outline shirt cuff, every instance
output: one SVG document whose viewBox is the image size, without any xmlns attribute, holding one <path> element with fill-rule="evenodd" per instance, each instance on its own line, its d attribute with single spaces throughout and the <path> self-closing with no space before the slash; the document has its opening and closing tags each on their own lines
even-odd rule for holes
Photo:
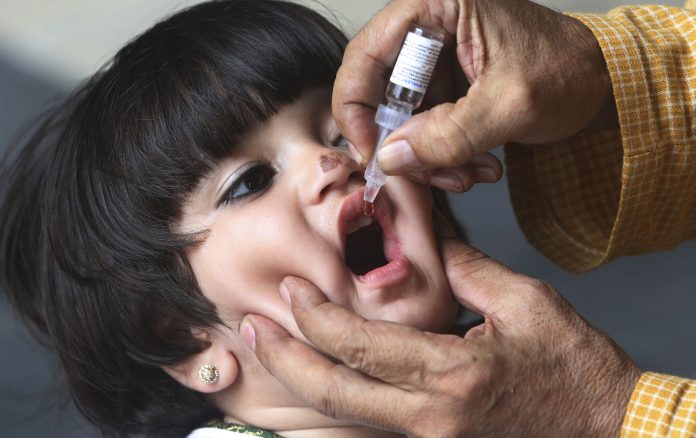
<svg viewBox="0 0 696 438">
<path fill-rule="evenodd" d="M 648 372 L 643 374 L 632 394 L 623 423 L 621 433 L 621 438 L 670 437 L 696 437 L 696 381 Z"/>
</svg>

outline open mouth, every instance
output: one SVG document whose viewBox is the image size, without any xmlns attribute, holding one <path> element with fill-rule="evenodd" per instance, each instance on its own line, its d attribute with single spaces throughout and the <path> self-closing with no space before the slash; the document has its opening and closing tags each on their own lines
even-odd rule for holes
<svg viewBox="0 0 696 438">
<path fill-rule="evenodd" d="M 369 272 L 380 267 L 387 265 L 389 262 L 384 254 L 383 235 L 382 229 L 378 222 L 371 217 L 362 216 L 353 223 L 346 236 L 345 249 L 345 262 L 353 274 L 360 275 L 364 275 Z"/>
<path fill-rule="evenodd" d="M 363 191 L 361 190 L 347 197 L 341 207 L 338 220 L 339 234 L 342 238 L 345 264 L 359 282 L 368 285 L 372 289 L 393 286 L 403 281 L 413 273 L 410 261 L 401 253 L 401 246 L 392 222 L 391 204 L 385 196 L 377 196 L 373 217 L 368 217 L 363 214 Z"/>
</svg>

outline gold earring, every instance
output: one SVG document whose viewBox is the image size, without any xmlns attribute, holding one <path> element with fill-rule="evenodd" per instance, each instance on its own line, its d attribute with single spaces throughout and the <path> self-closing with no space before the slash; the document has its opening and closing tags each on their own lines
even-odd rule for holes
<svg viewBox="0 0 696 438">
<path fill-rule="evenodd" d="M 207 364 L 200 367 L 198 374 L 200 380 L 204 383 L 208 385 L 214 384 L 218 381 L 219 377 L 219 370 L 213 365 L 209 365 Z"/>
</svg>

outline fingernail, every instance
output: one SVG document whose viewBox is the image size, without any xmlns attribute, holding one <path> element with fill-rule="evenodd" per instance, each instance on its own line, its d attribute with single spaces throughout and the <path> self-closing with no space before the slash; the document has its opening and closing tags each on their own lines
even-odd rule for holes
<svg viewBox="0 0 696 438">
<path fill-rule="evenodd" d="M 291 300 L 289 290 L 285 283 L 285 281 L 282 281 L 280 285 L 279 291 L 282 298 L 286 303 L 289 306 L 291 306 Z"/>
<path fill-rule="evenodd" d="M 408 175 L 409 179 L 420 183 L 423 184 L 429 185 L 429 173 L 424 171 L 415 171 L 417 172 L 413 172 Z"/>
<path fill-rule="evenodd" d="M 383 170 L 395 173 L 403 173 L 415 170 L 421 169 L 423 166 L 416 156 L 410 144 L 404 140 L 399 140 L 383 146 L 379 149 L 378 154 L 379 165 Z"/>
<path fill-rule="evenodd" d="M 293 299 L 290 292 L 292 289 L 294 297 L 295 306 L 301 308 L 305 307 L 306 303 L 306 297 L 303 297 L 303 288 L 299 287 L 298 280 L 296 277 L 288 276 L 282 279 L 280 292 L 283 299 L 289 306 L 292 306 Z"/>
<path fill-rule="evenodd" d="M 434 174 L 430 178 L 430 184 L 445 190 L 453 192 L 458 192 L 460 193 L 464 191 L 464 186 L 461 180 L 457 175 L 450 173 L 443 172 L 439 172 Z"/>
<path fill-rule="evenodd" d="M 362 154 L 360 152 L 351 142 L 347 142 L 348 146 L 348 148 L 353 158 L 358 164 L 363 165 L 364 158 Z"/>
<path fill-rule="evenodd" d="M 490 183 L 495 182 L 499 180 L 501 175 L 499 173 L 496 169 L 489 167 L 477 167 L 473 170 L 476 177 L 477 182 L 483 182 Z"/>
<path fill-rule="evenodd" d="M 253 351 L 255 351 L 256 345 L 256 337 L 255 330 L 253 326 L 246 317 L 245 317 L 240 325 L 240 332 L 243 340 L 246 345 Z"/>
</svg>

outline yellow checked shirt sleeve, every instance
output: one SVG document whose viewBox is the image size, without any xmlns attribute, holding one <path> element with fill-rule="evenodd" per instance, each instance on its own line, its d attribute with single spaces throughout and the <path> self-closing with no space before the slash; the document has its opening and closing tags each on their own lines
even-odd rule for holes
<svg viewBox="0 0 696 438">
<path fill-rule="evenodd" d="M 675 437 L 691 438 L 696 436 L 696 381 L 652 373 L 644 373 L 633 392 L 623 424 L 621 438 L 656 437 Z"/>
<path fill-rule="evenodd" d="M 670 248 L 685 240 L 696 237 L 696 1 L 689 0 L 684 9 L 661 6 L 620 7 L 605 15 L 571 14 L 587 25 L 598 39 L 609 69 L 621 129 L 613 131 L 583 132 L 566 141 L 544 146 L 506 146 L 506 160 L 512 201 L 521 227 L 532 244 L 558 264 L 573 272 L 587 271 L 615 257 Z M 696 381 L 644 372 L 633 393 L 622 426 L 621 437 L 696 437 Z"/>
<path fill-rule="evenodd" d="M 570 271 L 578 272 L 587 271 L 617 256 L 668 249 L 685 240 L 696 238 L 696 85 L 696 11 L 664 6 L 632 6 L 615 9 L 606 15 L 571 14 L 585 23 L 595 34 L 605 57 L 611 78 L 621 130 L 581 133 L 568 140 L 553 145 L 535 146 L 510 145 L 505 149 L 511 198 L 520 225 L 530 242 L 553 261 Z M 691 0 L 686 7 L 696 7 L 696 0 Z"/>
</svg>

